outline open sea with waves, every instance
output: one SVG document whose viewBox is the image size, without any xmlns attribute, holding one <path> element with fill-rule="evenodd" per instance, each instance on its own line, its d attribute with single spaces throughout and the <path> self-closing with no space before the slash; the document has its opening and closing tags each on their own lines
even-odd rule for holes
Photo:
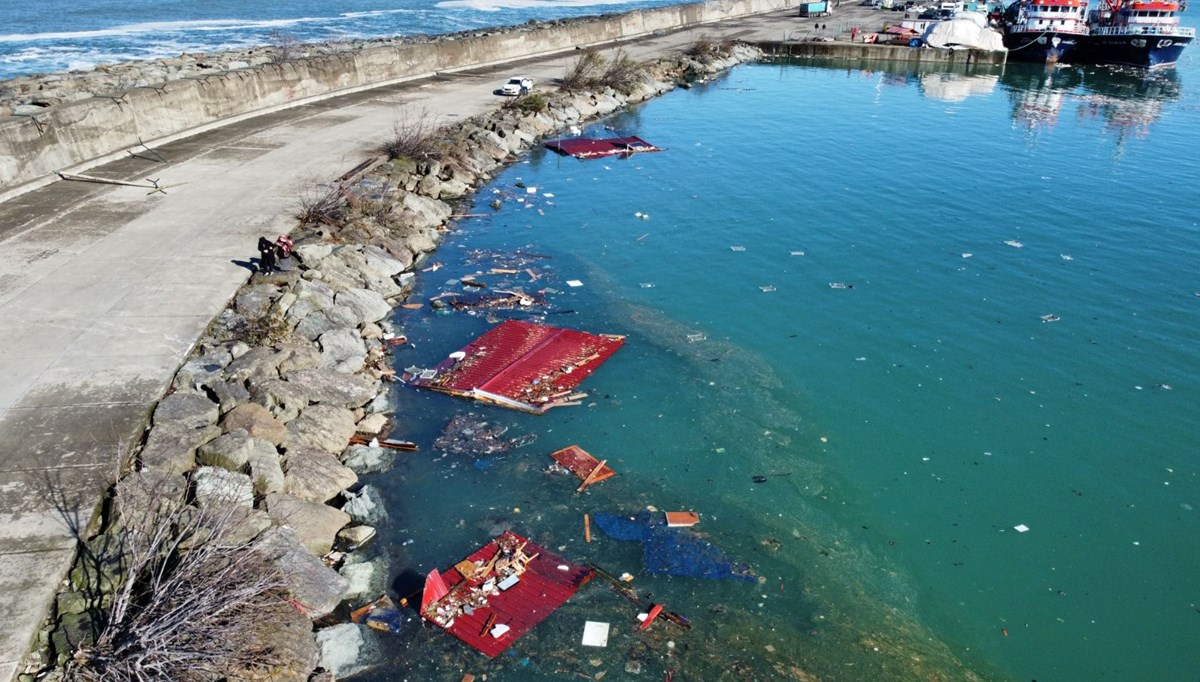
<svg viewBox="0 0 1200 682">
<path fill-rule="evenodd" d="M 357 679 L 457 682 L 466 671 L 494 682 L 574 679 L 703 681 L 858 680 L 1184 681 L 1200 679 L 1200 160 L 1200 47 L 1191 47 L 1177 68 L 1148 74 L 1092 68 L 1007 67 L 964 74 L 845 62 L 750 65 L 595 123 L 587 133 L 639 135 L 666 150 L 625 159 L 579 161 L 536 150 L 484 188 L 435 257 L 445 267 L 420 275 L 414 301 L 463 290 L 460 277 L 511 263 L 518 251 L 541 276 L 485 275 L 493 286 L 547 291 L 549 324 L 629 336 L 626 346 L 584 383 L 585 404 L 534 417 L 396 385 L 397 436 L 417 440 L 423 451 L 399 456 L 391 471 L 363 477 L 387 502 L 379 539 L 370 551 L 400 593 L 431 568 L 448 567 L 508 527 L 569 558 L 636 575 L 633 586 L 693 620 L 689 633 L 662 623 L 639 635 L 633 606 L 595 581 L 498 659 L 490 662 L 448 635 L 410 620 L 399 636 L 365 632 L 372 662 Z M 192 3 L 80 0 L 44 13 L 28 2 L 0 4 L 0 77 L 267 42 L 274 29 L 308 40 L 439 32 L 664 4 L 501 0 Z M 699 511 L 704 537 L 760 576 L 754 583 L 645 576 L 638 544 L 583 534 L 582 515 L 647 509 Z M 396 313 L 414 346 L 397 350 L 396 365 L 431 366 L 502 318 L 529 313 L 435 315 L 428 307 Z M 450 417 L 462 414 L 536 441 L 502 453 L 447 454 L 432 446 Z M 573 481 L 547 473 L 548 453 L 573 443 L 606 460 L 619 474 L 576 496 Z M 587 619 L 614 624 L 607 649 L 586 649 L 578 643 Z"/>
<path fill-rule="evenodd" d="M 48 3 L 31 3 L 8 0 L 0 3 L 0 80 L 22 75 L 91 68 L 102 63 L 177 56 L 185 52 L 208 52 L 270 44 L 276 35 L 286 35 L 304 43 L 418 34 L 438 34 L 542 20 L 565 18 L 675 4 L 666 0 L 292 0 L 283 3 L 266 0 L 162 0 L 154 2 L 132 2 L 125 0 L 58 0 Z"/>
</svg>

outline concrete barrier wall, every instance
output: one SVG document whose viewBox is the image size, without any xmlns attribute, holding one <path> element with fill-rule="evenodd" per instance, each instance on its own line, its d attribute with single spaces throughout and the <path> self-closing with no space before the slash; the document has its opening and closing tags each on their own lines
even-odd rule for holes
<svg viewBox="0 0 1200 682">
<path fill-rule="evenodd" d="M 960 50 L 917 48 L 899 46 L 833 42 L 771 42 L 756 43 L 767 55 L 782 57 L 844 59 L 871 61 L 883 61 L 938 65 L 1002 65 L 1006 63 L 1007 53 L 976 50 Z"/>
<path fill-rule="evenodd" d="M 143 142 L 150 145 L 207 129 L 227 119 L 266 112 L 342 92 L 428 76 L 435 72 L 468 68 L 644 36 L 657 31 L 670 31 L 725 19 L 791 7 L 796 0 L 729 0 L 708 3 L 670 6 L 528 29 L 520 28 L 473 37 L 446 39 L 435 43 L 384 45 L 344 53 L 266 65 L 201 77 L 180 79 L 155 87 L 133 89 L 116 98 L 94 98 L 55 107 L 34 116 L 15 116 L 0 120 L 0 195 L 45 182 L 52 171 L 75 169 L 105 160 Z"/>
</svg>

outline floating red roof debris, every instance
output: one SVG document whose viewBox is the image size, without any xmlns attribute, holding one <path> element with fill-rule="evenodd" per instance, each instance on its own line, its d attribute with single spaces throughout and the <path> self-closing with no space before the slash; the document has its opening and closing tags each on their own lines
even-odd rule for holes
<svg viewBox="0 0 1200 682">
<path fill-rule="evenodd" d="M 628 155 L 641 152 L 659 152 L 661 149 L 636 136 L 600 139 L 592 138 L 579 138 L 557 139 L 544 143 L 547 148 L 560 154 L 572 156 L 583 159 L 619 155 Z"/>
<path fill-rule="evenodd" d="M 593 571 L 552 554 L 509 530 L 440 575 L 439 582 L 449 588 L 446 593 L 434 599 L 423 599 L 422 616 L 493 659 L 563 604 L 594 575 Z"/>
<path fill-rule="evenodd" d="M 576 492 L 582 492 L 585 488 L 615 475 L 614 471 L 603 461 L 598 460 L 575 444 L 554 452 L 550 455 L 558 464 L 575 474 L 582 482 Z"/>
<path fill-rule="evenodd" d="M 430 370 L 408 368 L 404 380 L 413 385 L 538 414 L 554 407 L 572 404 L 570 391 L 624 344 L 624 336 L 599 335 L 510 319 L 496 326 Z"/>
</svg>

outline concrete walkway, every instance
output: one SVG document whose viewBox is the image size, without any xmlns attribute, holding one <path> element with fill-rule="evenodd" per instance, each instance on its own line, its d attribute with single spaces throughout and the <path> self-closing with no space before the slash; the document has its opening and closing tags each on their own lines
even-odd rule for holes
<svg viewBox="0 0 1200 682">
<path fill-rule="evenodd" d="M 75 553 L 69 524 L 86 524 L 129 449 L 140 440 L 150 412 L 204 328 L 249 277 L 250 271 L 238 262 L 254 256 L 257 238 L 291 230 L 299 193 L 317 181 L 336 177 L 371 155 L 371 145 L 385 139 L 403 112 L 423 110 L 447 123 L 498 105 L 491 91 L 518 70 L 544 83 L 562 75 L 574 55 L 336 97 L 244 121 L 156 149 L 166 162 L 134 157 L 88 171 L 88 175 L 123 180 L 159 179 L 167 194 L 149 194 L 145 189 L 62 181 L 0 204 L 0 623 L 0 682 L 14 679 Z M 626 48 L 642 59 L 678 48 L 702 36 L 773 40 L 812 23 L 792 16 L 766 15 L 641 41 Z"/>
</svg>

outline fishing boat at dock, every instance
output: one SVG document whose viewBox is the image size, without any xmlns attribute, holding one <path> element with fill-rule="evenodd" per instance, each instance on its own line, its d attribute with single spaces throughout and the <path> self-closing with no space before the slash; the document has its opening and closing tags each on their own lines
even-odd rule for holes
<svg viewBox="0 0 1200 682">
<path fill-rule="evenodd" d="M 1077 63 L 1112 65 L 1123 65 L 1147 68 L 1170 66 L 1177 62 L 1184 49 L 1195 38 L 1195 29 L 1181 26 L 1179 16 L 1184 6 L 1175 0 L 1102 0 L 1101 8 L 1090 11 L 1088 19 L 1089 36 Z"/>
<path fill-rule="evenodd" d="M 1019 0 L 1008 7 L 1003 15 L 1004 45 L 1009 51 L 1009 59 L 1017 61 L 1043 63 L 1078 63 L 1078 53 L 1085 43 L 1089 32 L 1085 17 L 1087 3 L 1083 0 Z"/>
</svg>

